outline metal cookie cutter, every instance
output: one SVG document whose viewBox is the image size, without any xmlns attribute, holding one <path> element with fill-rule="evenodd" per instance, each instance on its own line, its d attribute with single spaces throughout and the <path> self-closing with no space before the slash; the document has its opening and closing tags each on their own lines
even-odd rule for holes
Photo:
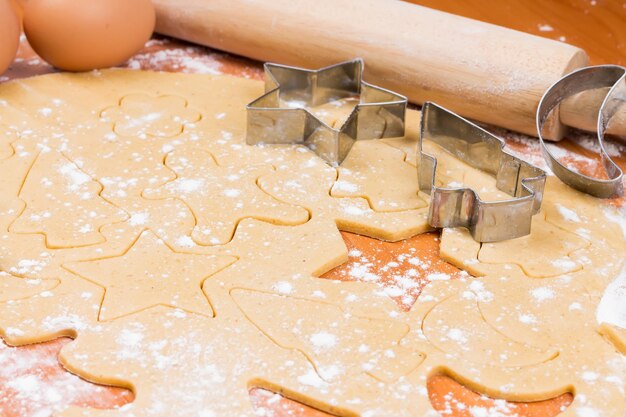
<svg viewBox="0 0 626 417">
<path fill-rule="evenodd" d="M 546 162 L 556 176 L 568 185 L 582 192 L 601 198 L 621 197 L 624 193 L 623 181 L 623 172 L 615 162 L 609 156 L 604 145 L 605 132 L 611 119 L 621 106 L 626 105 L 626 68 L 613 65 L 603 65 L 599 66 L 582 68 L 567 75 L 559 80 L 546 91 L 539 104 L 536 118 L 538 135 Z M 542 134 L 543 127 L 552 111 L 565 99 L 581 92 L 602 87 L 611 87 L 599 109 L 598 115 L 597 136 L 601 157 L 608 179 L 593 178 L 577 172 L 564 165 L 550 152 L 545 143 Z"/>
<path fill-rule="evenodd" d="M 264 65 L 265 75 L 265 94 L 247 105 L 247 143 L 251 145 L 258 144 L 301 144 L 306 146 L 331 165 L 338 165 L 344 160 L 356 140 L 403 136 L 405 115 L 407 101 L 406 97 L 362 81 L 363 63 L 362 59 L 357 59 L 316 70 L 311 70 L 269 63 Z M 334 128 L 325 123 L 312 113 L 309 108 L 341 99 L 358 97 L 359 101 L 340 128 Z"/>
<path fill-rule="evenodd" d="M 541 205 L 546 176 L 544 171 L 506 152 L 503 141 L 475 124 L 431 102 L 426 102 L 422 109 L 421 131 L 417 156 L 419 190 L 430 195 L 429 224 L 435 228 L 454 227 L 466 227 L 477 242 L 492 242 L 516 238 L 529 234 L 532 216 L 538 212 Z M 455 188 L 439 187 L 435 185 L 435 177 L 437 166 L 436 158 L 424 152 L 422 146 L 423 140 L 429 140 L 439 145 L 456 157 L 472 166 L 495 176 L 497 188 L 515 197 L 507 200 L 487 202 L 481 200 L 474 190 L 467 188 Z"/>
</svg>

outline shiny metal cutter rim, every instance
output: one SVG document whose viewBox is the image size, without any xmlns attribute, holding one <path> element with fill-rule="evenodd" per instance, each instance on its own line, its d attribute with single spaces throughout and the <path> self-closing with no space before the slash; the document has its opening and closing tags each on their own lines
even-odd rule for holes
<svg viewBox="0 0 626 417">
<path fill-rule="evenodd" d="M 580 191 L 599 198 L 608 198 L 619 197 L 624 194 L 623 173 L 619 167 L 610 157 L 604 145 L 605 132 L 611 119 L 621 106 L 626 106 L 626 68 L 613 65 L 602 65 L 579 69 L 563 77 L 549 88 L 543 96 L 538 106 L 536 119 L 538 135 L 545 160 L 554 174 L 566 184 Z M 597 136 L 601 157 L 608 179 L 601 179 L 587 176 L 571 169 L 561 163 L 550 151 L 546 145 L 542 134 L 543 128 L 551 113 L 563 100 L 581 92 L 602 87 L 611 87 L 598 111 Z"/>
<path fill-rule="evenodd" d="M 247 127 L 246 140 L 249 145 L 264 144 L 298 144 L 305 145 L 328 163 L 335 166 L 344 160 L 356 140 L 403 136 L 405 128 L 404 124 L 407 101 L 405 97 L 388 90 L 367 83 L 362 80 L 363 68 L 363 59 L 356 59 L 316 70 L 312 70 L 270 63 L 264 64 L 265 76 L 265 94 L 247 105 Z M 306 108 L 343 98 L 359 96 L 359 101 L 343 124 L 338 128 L 334 128 L 325 123 Z M 297 108 L 281 106 L 285 101 L 300 102 Z"/>
<path fill-rule="evenodd" d="M 532 216 L 539 211 L 543 196 L 546 174 L 543 170 L 508 153 L 502 140 L 473 123 L 431 102 L 426 102 L 422 109 L 421 129 L 417 155 L 417 165 L 419 189 L 430 196 L 430 205 L 428 219 L 430 225 L 435 228 L 464 227 L 468 229 L 475 240 L 479 242 L 495 242 L 520 237 L 530 233 Z M 495 176 L 497 188 L 515 198 L 499 201 L 482 201 L 474 190 L 467 188 L 457 188 L 439 187 L 435 185 L 437 159 L 423 151 L 422 143 L 425 139 L 431 141 L 442 147 L 456 157 L 472 166 Z"/>
</svg>

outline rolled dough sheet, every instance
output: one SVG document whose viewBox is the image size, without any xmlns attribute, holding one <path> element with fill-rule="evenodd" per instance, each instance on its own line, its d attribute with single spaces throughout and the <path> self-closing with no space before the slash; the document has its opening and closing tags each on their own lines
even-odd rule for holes
<svg viewBox="0 0 626 417">
<path fill-rule="evenodd" d="M 625 361 L 617 349 L 624 332 L 598 329 L 594 313 L 605 286 L 619 273 L 626 251 L 624 240 L 610 218 L 613 210 L 550 179 L 542 212 L 535 217 L 531 236 L 481 247 L 461 230 L 444 230 L 441 255 L 474 275 L 443 276 L 426 286 L 413 305 L 400 308 L 387 287 L 365 280 L 341 282 L 318 277 L 346 261 L 348 254 L 339 231 L 351 231 L 379 239 L 399 240 L 427 231 L 427 199 L 418 195 L 414 167 L 419 113 L 410 110 L 405 138 L 359 142 L 339 170 L 330 167 L 303 147 L 253 147 L 245 145 L 245 104 L 262 93 L 262 83 L 239 78 L 112 70 L 82 74 L 54 74 L 0 85 L 0 124 L 7 127 L 0 144 L 0 333 L 11 344 L 26 344 L 69 334 L 77 339 L 63 348 L 60 361 L 71 371 L 91 381 L 132 388 L 136 400 L 117 410 L 67 408 L 60 416 L 253 416 L 248 390 L 260 386 L 338 416 L 436 416 L 428 397 L 427 382 L 432 375 L 449 375 L 480 393 L 514 401 L 542 401 L 571 391 L 576 397 L 563 416 L 622 416 L 626 408 L 624 392 Z M 433 148 L 441 163 L 440 183 L 462 182 L 479 190 L 485 198 L 500 198 L 492 179 Z"/>
</svg>

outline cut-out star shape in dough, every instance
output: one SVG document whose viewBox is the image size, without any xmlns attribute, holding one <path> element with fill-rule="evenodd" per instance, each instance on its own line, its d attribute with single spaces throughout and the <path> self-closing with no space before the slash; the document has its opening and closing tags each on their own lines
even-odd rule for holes
<svg viewBox="0 0 626 417">
<path fill-rule="evenodd" d="M 125 254 L 120 256 L 72 263 L 64 265 L 66 269 L 105 288 L 105 293 L 99 316 L 101 321 L 110 320 L 141 311 L 157 305 L 171 306 L 200 314 L 212 316 L 214 311 L 200 288 L 207 277 L 234 262 L 235 258 L 224 256 L 212 256 L 174 252 L 151 231 L 144 231 Z"/>
<path fill-rule="evenodd" d="M 162 199 L 167 198 L 179 198 L 189 206 L 195 217 L 197 223 L 191 235 L 193 240 L 202 245 L 214 245 L 228 243 L 232 237 L 236 226 L 243 218 L 254 218 L 275 224 L 292 225 L 301 224 L 307 221 L 309 217 L 308 211 L 301 207 L 282 202 L 263 192 L 256 184 L 258 178 L 273 171 L 271 165 L 248 165 L 244 159 L 237 165 L 220 166 L 209 152 L 199 149 L 190 148 L 185 150 L 175 151 L 168 155 L 165 163 L 178 175 L 176 179 L 158 188 L 145 190 L 143 195 L 148 198 Z"/>
</svg>

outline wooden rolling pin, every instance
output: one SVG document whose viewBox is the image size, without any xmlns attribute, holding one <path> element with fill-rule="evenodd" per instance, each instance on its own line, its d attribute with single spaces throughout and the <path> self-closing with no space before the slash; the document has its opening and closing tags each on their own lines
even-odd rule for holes
<svg viewBox="0 0 626 417">
<path fill-rule="evenodd" d="M 165 34 L 259 60 L 315 68 L 358 57 L 364 58 L 366 66 L 365 77 L 368 81 L 404 94 L 413 102 L 419 104 L 431 100 L 469 118 L 535 136 L 535 111 L 543 92 L 563 75 L 588 63 L 588 57 L 582 49 L 563 43 L 411 4 L 391 0 L 154 0 L 157 11 L 157 32 Z M 602 96 L 591 92 L 584 97 L 569 100 L 563 103 L 560 110 L 561 120 L 567 125 L 588 130 L 595 130 L 597 107 Z M 613 120 L 610 131 L 626 136 L 626 114 L 622 113 Z"/>
</svg>

